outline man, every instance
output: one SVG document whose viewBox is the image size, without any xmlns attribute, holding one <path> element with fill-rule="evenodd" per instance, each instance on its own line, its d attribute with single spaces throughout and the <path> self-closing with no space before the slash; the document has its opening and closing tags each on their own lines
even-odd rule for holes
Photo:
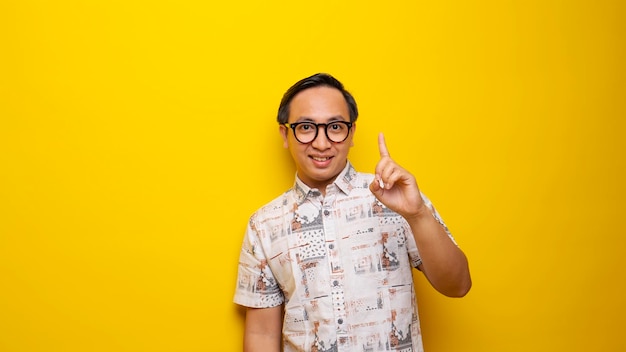
<svg viewBox="0 0 626 352">
<path fill-rule="evenodd" d="M 411 267 L 421 270 L 435 289 L 447 296 L 462 297 L 470 290 L 471 282 L 466 257 L 456 244 L 430 201 L 420 193 L 414 176 L 391 159 L 382 134 L 378 138 L 380 157 L 373 174 L 357 173 L 348 160 L 348 151 L 352 147 L 358 113 L 356 102 L 339 81 L 327 74 L 317 74 L 297 82 L 284 95 L 278 111 L 279 132 L 295 163 L 297 174 L 293 187 L 252 215 L 244 239 L 240 256 L 238 279 L 234 302 L 247 307 L 244 338 L 245 351 L 300 351 L 423 351 Z"/>
</svg>

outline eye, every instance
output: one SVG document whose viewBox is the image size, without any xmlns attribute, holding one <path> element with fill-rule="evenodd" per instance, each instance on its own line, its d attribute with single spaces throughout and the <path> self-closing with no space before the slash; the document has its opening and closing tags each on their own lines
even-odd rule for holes
<svg viewBox="0 0 626 352">
<path fill-rule="evenodd" d="M 315 130 L 315 125 L 314 125 L 310 123 L 300 123 L 296 128 L 301 132 L 310 132 Z"/>
<path fill-rule="evenodd" d="M 344 127 L 344 125 L 342 123 L 336 122 L 328 125 L 328 128 L 333 131 L 339 131 L 343 129 Z"/>
</svg>

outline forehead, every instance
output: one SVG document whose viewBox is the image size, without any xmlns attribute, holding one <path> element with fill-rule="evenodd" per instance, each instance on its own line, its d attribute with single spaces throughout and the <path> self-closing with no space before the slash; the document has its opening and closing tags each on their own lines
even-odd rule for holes
<svg viewBox="0 0 626 352">
<path fill-rule="evenodd" d="M 337 89 L 331 87 L 322 86 L 307 89 L 298 93 L 291 102 L 290 107 L 289 122 L 300 120 L 308 119 L 316 121 L 324 121 L 332 119 L 339 119 L 349 121 L 349 111 L 347 103 L 342 93 Z"/>
</svg>

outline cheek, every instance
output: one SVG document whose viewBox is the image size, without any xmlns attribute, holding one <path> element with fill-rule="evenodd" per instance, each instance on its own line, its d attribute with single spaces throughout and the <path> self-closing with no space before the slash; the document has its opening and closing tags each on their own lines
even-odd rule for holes
<svg viewBox="0 0 626 352">
<path fill-rule="evenodd" d="M 351 140 L 344 144 L 341 149 L 341 153 L 346 154 L 348 154 L 349 150 L 354 146 L 354 143 L 352 139 Z"/>
<path fill-rule="evenodd" d="M 294 159 L 305 159 L 307 155 L 307 145 L 303 145 L 294 140 L 291 140 L 287 143 L 286 143 L 291 154 Z"/>
</svg>

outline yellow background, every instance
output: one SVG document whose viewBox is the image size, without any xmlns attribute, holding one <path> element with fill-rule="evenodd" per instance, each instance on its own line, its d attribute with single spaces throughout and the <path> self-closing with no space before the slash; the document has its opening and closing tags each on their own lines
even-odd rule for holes
<svg viewBox="0 0 626 352">
<path fill-rule="evenodd" d="M 624 222 L 625 174 L 625 7 L 622 1 L 399 1 L 387 2 L 329 1 L 308 2 L 286 1 L 35 1 L 5 0 L 0 3 L 0 351 L 239 351 L 243 332 L 241 311 L 232 303 L 239 247 L 249 214 L 291 186 L 294 170 L 277 132 L 275 113 L 283 92 L 299 78 L 322 71 L 336 75 L 356 97 L 361 111 L 351 159 L 358 169 L 371 172 L 377 160 L 376 133 L 384 131 L 392 157 L 416 174 L 422 190 L 433 200 L 469 258 L 475 286 L 463 300 L 441 297 L 416 274 L 426 351 L 624 351 L 626 226 Z"/>
</svg>

